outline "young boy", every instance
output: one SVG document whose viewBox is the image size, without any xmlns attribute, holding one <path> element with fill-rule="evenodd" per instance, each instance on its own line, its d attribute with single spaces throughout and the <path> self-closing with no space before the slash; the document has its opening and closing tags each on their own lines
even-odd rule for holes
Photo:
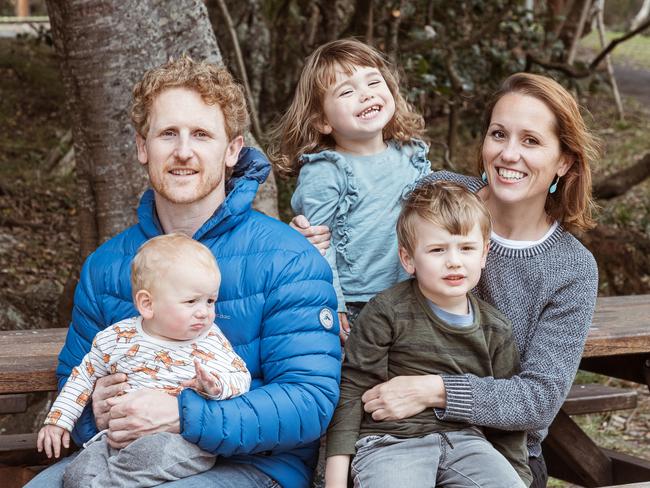
<svg viewBox="0 0 650 488">
<path fill-rule="evenodd" d="M 479 427 L 439 421 L 433 408 L 406 419 L 377 421 L 364 411 L 361 396 L 369 388 L 397 376 L 449 373 L 464 373 L 501 378 L 512 376 L 518 369 L 518 357 L 508 320 L 491 306 L 475 298 L 470 291 L 477 283 L 486 261 L 491 227 L 489 214 L 479 198 L 457 184 L 446 182 L 427 182 L 415 188 L 405 202 L 397 223 L 399 254 L 402 265 L 415 279 L 400 283 L 374 297 L 362 311 L 345 347 L 340 400 L 327 434 L 326 484 L 328 488 L 346 488 L 350 459 L 353 455 L 351 470 L 355 486 L 375 487 L 472 486 L 505 488 L 527 486 L 533 480 L 528 465 L 524 432 L 488 431 Z"/>
<path fill-rule="evenodd" d="M 53 405 L 38 436 L 38 451 L 45 450 L 48 457 L 59 456 L 61 444 L 69 446 L 69 434 L 91 396 L 97 378 L 113 373 L 126 373 L 131 390 L 143 388 L 159 388 L 176 397 L 184 387 L 193 388 L 206 397 L 222 400 L 248 392 L 251 377 L 243 361 L 233 350 L 228 340 L 214 322 L 216 301 L 221 279 L 215 258 L 207 247 L 183 234 L 176 233 L 155 237 L 141 246 L 132 262 L 131 279 L 134 302 L 140 316 L 124 320 L 107 328 L 96 335 L 90 351 L 72 373 Z M 211 469 L 216 457 L 176 434 L 158 433 L 140 438 L 121 450 L 112 449 L 107 442 L 107 436 L 103 433 L 87 443 L 86 447 L 67 468 L 64 477 L 64 487 L 114 486 L 125 487 L 146 487 L 182 478 Z"/>
</svg>

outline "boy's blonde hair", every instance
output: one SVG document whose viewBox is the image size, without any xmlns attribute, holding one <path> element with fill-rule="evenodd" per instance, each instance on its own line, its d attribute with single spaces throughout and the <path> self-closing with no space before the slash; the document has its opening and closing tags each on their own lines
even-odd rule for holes
<svg viewBox="0 0 650 488">
<path fill-rule="evenodd" d="M 141 137 L 146 138 L 149 127 L 149 115 L 154 99 L 164 90 L 172 88 L 185 88 L 197 91 L 205 103 L 209 105 L 218 105 L 223 113 L 225 125 L 225 131 L 229 141 L 244 134 L 249 124 L 249 116 L 243 90 L 226 68 L 203 61 L 197 62 L 185 54 L 176 60 L 172 59 L 160 66 L 147 70 L 140 81 L 134 86 L 131 110 L 131 118 L 134 128 Z"/>
<path fill-rule="evenodd" d="M 291 105 L 271 132 L 273 143 L 269 149 L 269 156 L 275 168 L 280 176 L 292 176 L 298 174 L 300 167 L 299 158 L 302 154 L 335 148 L 335 142 L 331 134 L 322 134 L 317 128 L 323 121 L 323 97 L 336 78 L 336 69 L 341 69 L 347 74 L 352 74 L 357 67 L 376 68 L 382 75 L 395 101 L 395 114 L 383 130 L 384 140 L 391 139 L 406 143 L 415 137 L 420 137 L 424 126 L 422 117 L 413 110 L 400 93 L 397 73 L 378 50 L 355 39 L 343 39 L 326 43 L 315 50 L 306 60 Z"/>
<path fill-rule="evenodd" d="M 557 192 L 547 195 L 545 209 L 549 216 L 559 221 L 568 232 L 585 231 L 596 226 L 592 216 L 596 206 L 592 196 L 591 166 L 598 160 L 600 152 L 599 142 L 587 127 L 574 97 L 561 85 L 550 77 L 526 73 L 516 73 L 507 78 L 488 103 L 484 113 L 482 139 L 479 149 L 477 169 L 480 175 L 483 171 L 482 146 L 488 130 L 495 105 L 502 97 L 510 93 L 518 93 L 533 97 L 543 102 L 549 108 L 556 118 L 556 134 L 560 142 L 560 149 L 563 155 L 572 159 L 573 163 L 566 174 L 559 180 Z"/>
<path fill-rule="evenodd" d="M 181 265 L 194 267 L 197 273 L 215 273 L 216 277 L 221 275 L 215 257 L 206 246 L 184 234 L 178 233 L 172 233 L 155 237 L 147 241 L 138 249 L 131 266 L 131 276 L 132 294 L 135 298 L 137 291 L 144 290 L 151 291 L 160 281 L 174 279 L 167 274 L 173 266 Z"/>
<path fill-rule="evenodd" d="M 405 249 L 411 257 L 414 253 L 418 237 L 416 216 L 426 221 L 444 229 L 452 235 L 468 235 L 477 223 L 479 225 L 484 243 L 488 242 L 491 232 L 491 221 L 489 212 L 479 197 L 460 185 L 449 181 L 429 181 L 425 180 L 410 193 L 403 204 L 396 226 L 399 246 Z"/>
</svg>

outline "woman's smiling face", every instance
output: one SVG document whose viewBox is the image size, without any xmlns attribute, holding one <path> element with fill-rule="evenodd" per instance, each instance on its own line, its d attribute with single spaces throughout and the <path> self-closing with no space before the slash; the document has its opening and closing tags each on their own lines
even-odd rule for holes
<svg viewBox="0 0 650 488">
<path fill-rule="evenodd" d="M 550 108 L 543 102 L 535 97 L 516 92 L 512 92 L 503 96 L 494 107 L 482 150 L 483 164 L 488 177 L 490 195 L 502 204 L 510 205 L 524 203 L 538 207 L 543 211 L 550 186 L 557 175 L 561 177 L 567 172 L 573 162 L 561 152 L 560 143 L 557 133 L 557 120 Z"/>
</svg>

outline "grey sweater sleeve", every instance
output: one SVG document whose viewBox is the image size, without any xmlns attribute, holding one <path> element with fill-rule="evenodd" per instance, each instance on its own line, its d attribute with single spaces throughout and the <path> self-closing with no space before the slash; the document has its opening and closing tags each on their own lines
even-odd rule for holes
<svg viewBox="0 0 650 488">
<path fill-rule="evenodd" d="M 509 379 L 480 378 L 473 375 L 442 375 L 447 394 L 447 409 L 436 409 L 437 416 L 443 420 L 468 422 L 472 424 L 508 430 L 540 430 L 548 427 L 557 413 L 568 393 L 579 364 L 594 310 L 598 283 L 596 266 L 592 256 L 587 252 L 586 258 L 576 262 L 568 269 L 559 270 L 549 269 L 548 280 L 554 281 L 556 288 L 541 310 L 537 321 L 531 320 L 526 324 L 519 324 L 519 345 L 521 360 L 521 372 Z M 516 310 L 509 310 L 499 307 L 504 314 L 512 319 L 537 298 L 536 292 L 522 282 L 515 288 L 521 297 Z M 516 270 L 511 271 L 516 277 Z"/>
</svg>

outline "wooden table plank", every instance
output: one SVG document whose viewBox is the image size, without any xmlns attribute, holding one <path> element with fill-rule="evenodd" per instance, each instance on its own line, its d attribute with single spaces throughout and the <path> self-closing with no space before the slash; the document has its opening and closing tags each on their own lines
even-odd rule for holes
<svg viewBox="0 0 650 488">
<path fill-rule="evenodd" d="M 67 328 L 47 329 L 0 332 L 0 394 L 36 391 L 53 391 L 57 389 L 55 371 L 58 355 L 66 336 Z M 583 356 L 587 358 L 593 358 L 631 354 L 650 354 L 650 295 L 637 295 L 639 296 L 602 297 L 598 299 L 596 311 Z"/>
<path fill-rule="evenodd" d="M 592 326 L 589 333 L 583 356 L 584 358 L 614 356 L 627 354 L 650 353 L 650 295 L 635 295 L 635 296 L 601 297 L 597 300 L 597 304 Z"/>
<path fill-rule="evenodd" d="M 44 329 L 0 332 L 0 394 L 9 393 L 18 393 L 38 391 L 55 391 L 57 387 L 55 372 L 58 355 L 64 342 L 67 331 L 64 327 L 57 329 Z"/>
</svg>

